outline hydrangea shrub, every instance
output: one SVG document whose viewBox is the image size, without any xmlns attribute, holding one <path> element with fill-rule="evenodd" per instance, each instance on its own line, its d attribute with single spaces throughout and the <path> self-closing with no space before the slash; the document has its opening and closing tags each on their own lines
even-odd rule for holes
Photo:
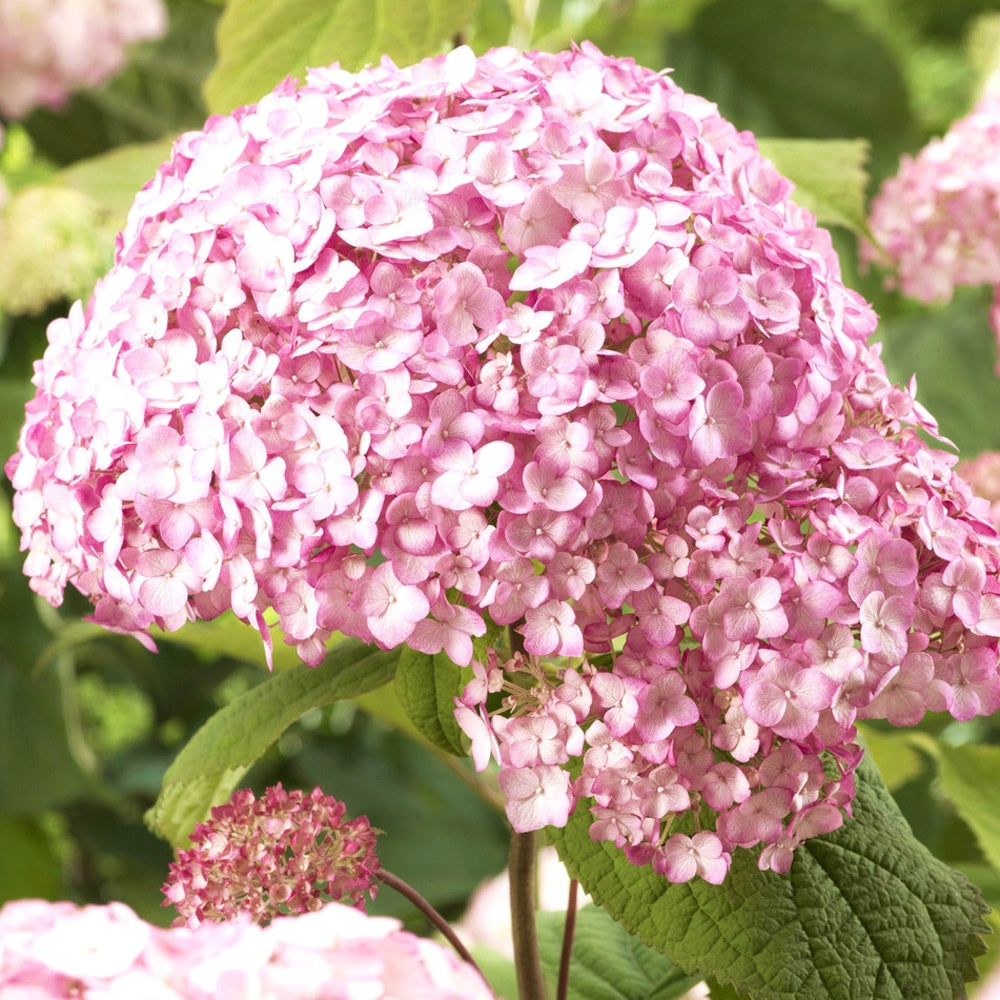
<svg viewBox="0 0 1000 1000">
<path fill-rule="evenodd" d="M 858 718 L 912 726 L 930 709 L 965 719 L 1000 707 L 1000 547 L 986 507 L 953 472 L 955 457 L 924 442 L 937 428 L 909 388 L 891 385 L 878 354 L 874 312 L 843 284 L 829 237 L 791 198 L 791 186 L 711 104 L 655 73 L 586 45 L 558 54 L 458 50 L 402 70 L 388 61 L 354 75 L 332 65 L 184 136 L 135 202 L 110 271 L 87 304 L 52 324 L 17 454 L 7 464 L 33 587 L 55 604 L 69 582 L 93 600 L 95 621 L 136 635 L 231 611 L 268 636 L 272 616 L 306 663 L 319 664 L 333 632 L 449 658 L 473 672 L 454 709 L 480 769 L 494 759 L 514 830 L 564 825 L 574 808 L 591 810 L 591 833 L 674 882 L 725 879 L 734 849 L 760 848 L 759 867 L 787 872 L 797 844 L 840 826 L 852 800 Z M 511 649 L 484 647 L 497 627 L 510 629 Z"/>
</svg>

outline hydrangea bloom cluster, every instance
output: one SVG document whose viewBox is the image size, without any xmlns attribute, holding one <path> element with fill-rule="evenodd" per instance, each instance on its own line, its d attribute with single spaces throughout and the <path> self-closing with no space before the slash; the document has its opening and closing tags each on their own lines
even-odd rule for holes
<svg viewBox="0 0 1000 1000">
<path fill-rule="evenodd" d="M 10 119 L 20 118 L 39 106 L 59 108 L 73 90 L 98 85 L 120 70 L 125 62 L 125 46 L 139 41 L 157 38 L 165 32 L 167 24 L 166 10 L 160 0 L 0 0 L 0 116 Z"/>
<path fill-rule="evenodd" d="M 266 923 L 276 916 L 318 910 L 330 899 L 364 909 L 364 896 L 375 897 L 374 878 L 380 866 L 375 852 L 376 835 L 365 816 L 346 821 L 344 803 L 316 788 L 308 796 L 299 790 L 288 792 L 278 783 L 257 799 L 249 788 L 236 791 L 227 804 L 213 807 L 209 821 L 197 824 L 190 836 L 194 847 L 180 851 L 163 888 L 166 905 L 174 904 L 179 914 L 177 923 L 193 927 L 206 920 L 228 920 L 247 912 L 256 923 Z"/>
<path fill-rule="evenodd" d="M 146 923 L 124 904 L 79 907 L 73 903 L 18 899 L 0 908 L 0 992 L 8 998 L 102 1000 L 292 1000 L 391 1000 L 402 996 L 416 1000 L 492 1000 L 493 995 L 474 968 L 461 962 L 449 949 L 400 929 L 397 920 L 369 917 L 350 907 L 331 902 L 317 912 L 279 918 L 266 927 L 257 926 L 245 915 L 224 923 L 209 922 L 198 927 L 163 929 Z"/>
<path fill-rule="evenodd" d="M 789 196 L 790 185 L 711 104 L 657 74 L 585 46 L 559 54 L 457 51 L 403 70 L 388 62 L 354 75 L 331 66 L 184 137 L 135 203 L 110 272 L 87 305 L 52 323 L 17 455 L 8 463 L 32 586 L 56 603 L 68 581 L 94 600 L 96 621 L 133 633 L 232 611 L 267 634 L 266 611 L 308 663 L 318 663 L 332 631 L 477 663 L 456 710 L 480 768 L 495 757 L 511 823 L 521 831 L 564 822 L 579 800 L 593 811 L 592 832 L 675 881 L 724 878 L 734 848 L 763 846 L 760 865 L 784 871 L 798 842 L 839 825 L 852 799 L 858 717 L 912 725 L 930 708 L 964 719 L 999 707 L 1000 547 L 985 508 L 953 472 L 954 458 L 922 441 L 935 426 L 909 389 L 892 386 L 869 336 L 877 325 L 871 308 L 843 285 L 829 237 Z M 489 625 L 510 628 L 515 652 L 473 653 Z"/>
<path fill-rule="evenodd" d="M 987 284 L 1000 287 L 1000 82 L 994 81 L 970 114 L 954 123 L 945 136 L 932 141 L 914 157 L 903 156 L 898 173 L 886 181 L 871 205 L 869 226 L 880 247 L 862 242 L 861 259 L 893 267 L 901 292 L 925 303 L 948 302 L 957 286 Z M 989 317 L 1000 338 L 1000 296 Z"/>
</svg>

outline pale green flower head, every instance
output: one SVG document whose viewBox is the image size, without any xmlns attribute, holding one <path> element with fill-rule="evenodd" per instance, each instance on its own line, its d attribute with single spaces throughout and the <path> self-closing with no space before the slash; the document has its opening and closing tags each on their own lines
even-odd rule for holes
<svg viewBox="0 0 1000 1000">
<path fill-rule="evenodd" d="M 37 314 L 51 304 L 67 299 L 87 298 L 98 277 L 108 268 L 113 256 L 115 225 L 89 196 L 62 185 L 50 183 L 31 185 L 9 194 L 0 206 L 0 309 L 14 314 Z"/>
</svg>

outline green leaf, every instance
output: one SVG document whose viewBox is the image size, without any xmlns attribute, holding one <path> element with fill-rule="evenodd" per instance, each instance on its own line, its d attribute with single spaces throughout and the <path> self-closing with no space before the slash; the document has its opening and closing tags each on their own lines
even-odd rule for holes
<svg viewBox="0 0 1000 1000">
<path fill-rule="evenodd" d="M 0 900 L 9 900 L 22 898 L 35 898 L 58 899 L 63 891 L 59 874 L 60 864 L 44 831 L 34 819 L 22 818 L 0 818 L 0 843 L 4 844 L 0 855 Z"/>
<path fill-rule="evenodd" d="M 974 958 L 983 952 L 984 902 L 966 878 L 935 859 L 913 836 L 874 767 L 865 761 L 858 771 L 854 818 L 833 834 L 810 840 L 798 850 L 788 875 L 758 871 L 753 853 L 738 851 L 725 884 L 716 887 L 699 880 L 674 886 L 650 870 L 637 868 L 610 844 L 593 842 L 589 836 L 590 814 L 579 809 L 565 829 L 549 831 L 567 867 L 599 904 L 650 946 L 669 955 L 682 970 L 711 976 L 759 1000 L 856 1000 L 862 996 L 888 1000 L 947 1000 L 964 995 L 963 982 L 976 977 Z"/>
<path fill-rule="evenodd" d="M 229 114 L 235 107 L 257 101 L 288 75 L 301 79 L 307 68 L 325 66 L 337 60 L 347 70 L 356 70 L 367 64 L 376 63 L 385 53 L 402 66 L 446 49 L 451 39 L 471 20 L 479 0 L 324 0 L 230 0 L 220 18 L 217 34 L 219 61 L 204 85 L 205 100 L 211 112 Z"/>
<path fill-rule="evenodd" d="M 760 135 L 797 136 L 812 138 L 865 138 L 872 140 L 880 162 L 894 169 L 900 151 L 917 143 L 904 77 L 891 49 L 850 14 L 818 0 L 754 0 L 753 4 L 716 0 L 700 8 L 688 31 L 667 36 L 664 65 L 674 67 L 676 80 L 682 87 L 717 102 L 723 115 L 742 128 Z"/>
<path fill-rule="evenodd" d="M 272 675 L 213 715 L 194 735 L 165 774 L 160 796 L 145 816 L 149 826 L 176 847 L 184 847 L 195 824 L 206 818 L 212 806 L 228 799 L 240 779 L 289 726 L 309 710 L 371 690 L 391 680 L 399 653 L 377 650 L 352 640 L 343 642 L 332 651 L 320 667 L 310 668 L 303 664 Z"/>
<path fill-rule="evenodd" d="M 37 615 L 40 607 L 51 610 L 32 594 L 16 560 L 5 566 L 0 560 L 0 603 L 5 627 L 0 645 L 0 814 L 25 816 L 98 794 L 96 780 L 89 772 L 94 762 L 83 740 L 76 709 L 72 657 L 65 651 L 42 659 L 53 636 Z M 0 504 L 0 517 L 6 513 Z"/>
<path fill-rule="evenodd" d="M 28 383 L 13 379 L 0 378 L 0 453 L 4 461 L 16 450 L 18 437 L 25 418 L 25 406 L 32 397 L 35 388 Z"/>
<path fill-rule="evenodd" d="M 435 746 L 452 754 L 463 756 L 466 752 L 461 731 L 454 717 L 455 699 L 461 692 L 464 686 L 462 669 L 456 665 L 443 653 L 433 655 L 403 648 L 395 678 L 395 691 L 400 702 L 419 733 Z"/>
<path fill-rule="evenodd" d="M 598 906 L 586 905 L 578 911 L 574 932 L 568 996 L 569 1000 L 675 1000 L 700 980 L 682 972 L 664 955 L 647 947 Z M 554 984 L 558 975 L 563 934 L 564 914 L 547 912 L 538 914 L 537 922 L 540 953 L 544 974 Z"/>
<path fill-rule="evenodd" d="M 889 300 L 881 311 L 883 316 L 875 336 L 884 344 L 883 357 L 891 378 L 904 384 L 916 373 L 919 400 L 937 418 L 942 434 L 954 441 L 961 453 L 970 457 L 983 450 L 1000 448 L 1000 426 L 995 416 L 1000 410 L 1000 380 L 996 376 L 997 353 L 996 340 L 989 326 L 988 315 L 992 289 L 959 288 L 949 305 L 939 308 L 910 308 L 905 315 L 887 316 L 888 308 L 900 305 Z"/>
<path fill-rule="evenodd" d="M 62 170 L 57 176 L 62 183 L 89 197 L 105 215 L 109 216 L 121 228 L 138 191 L 152 178 L 160 164 L 170 156 L 172 140 L 166 139 L 120 147 L 76 163 Z"/>
<path fill-rule="evenodd" d="M 757 139 L 761 152 L 774 163 L 779 172 L 795 183 L 794 200 L 813 213 L 821 225 L 843 225 L 862 237 L 868 235 L 865 195 L 868 178 L 866 167 L 870 144 L 864 139 L 845 140 L 775 139 Z"/>
<path fill-rule="evenodd" d="M 210 621 L 196 621 L 187 623 L 177 632 L 168 632 L 155 628 L 150 630 L 154 639 L 182 646 L 206 657 L 229 656 L 263 668 L 265 664 L 265 651 L 260 633 L 230 612 Z M 294 646 L 281 642 L 278 627 L 272 627 L 273 646 L 272 655 L 273 666 L 278 671 L 291 668 L 301 663 Z"/>
<path fill-rule="evenodd" d="M 894 728 L 889 731 L 869 723 L 858 723 L 858 729 L 864 746 L 879 770 L 888 789 L 893 792 L 907 783 L 919 777 L 928 770 L 929 764 L 927 757 L 921 753 L 911 731 Z"/>
<path fill-rule="evenodd" d="M 1000 746 L 969 744 L 953 747 L 939 741 L 938 746 L 939 778 L 942 788 L 954 805 L 958 813 L 973 831 L 986 859 L 1000 872 L 1000 830 L 996 821 L 1000 813 L 1000 784 L 997 779 L 1000 768 Z"/>
<path fill-rule="evenodd" d="M 38 674 L 30 673 L 25 667 L 0 654 L 0 815 L 28 815 L 96 794 L 97 783 L 80 765 L 88 752 L 79 740 L 77 720 L 67 718 L 66 707 L 71 698 L 71 667 L 64 659 Z"/>
</svg>

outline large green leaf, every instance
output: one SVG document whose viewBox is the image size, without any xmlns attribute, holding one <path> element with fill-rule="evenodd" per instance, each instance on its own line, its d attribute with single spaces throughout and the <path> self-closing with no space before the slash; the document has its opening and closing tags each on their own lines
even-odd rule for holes
<svg viewBox="0 0 1000 1000">
<path fill-rule="evenodd" d="M 28 383 L 0 377 L 0 465 L 6 462 L 7 458 L 16 448 L 20 430 L 25 418 L 25 406 L 33 394 L 33 387 Z"/>
<path fill-rule="evenodd" d="M 568 993 L 568 1000 L 674 1000 L 695 985 L 700 977 L 691 977 L 680 970 L 662 953 L 650 949 L 598 906 L 588 905 L 578 910 L 574 931 Z M 543 971 L 551 983 L 556 981 L 559 968 L 565 917 L 562 913 L 548 912 L 538 914 L 538 938 Z"/>
<path fill-rule="evenodd" d="M 62 183 L 88 196 L 102 212 L 114 220 L 121 228 L 138 191 L 152 178 L 160 164 L 170 156 L 172 140 L 166 139 L 123 146 L 76 163 L 60 172 L 58 176 Z"/>
<path fill-rule="evenodd" d="M 461 692 L 464 685 L 462 670 L 443 653 L 432 655 L 405 648 L 402 652 L 395 678 L 395 689 L 398 699 L 419 733 L 440 749 L 459 756 L 465 753 L 463 737 L 454 717 L 455 699 Z"/>
<path fill-rule="evenodd" d="M 943 789 L 962 818 L 974 832 L 985 857 L 1000 872 L 1000 830 L 996 820 L 1000 813 L 1000 783 L 997 778 L 1000 773 L 1000 746 L 967 744 L 952 747 L 940 741 L 937 745 L 940 783 Z"/>
<path fill-rule="evenodd" d="M 399 652 L 377 650 L 350 639 L 337 646 L 318 669 L 300 665 L 272 675 L 213 715 L 194 735 L 166 773 L 160 795 L 146 817 L 151 828 L 177 847 L 184 846 L 195 824 L 205 819 L 212 806 L 228 799 L 240 779 L 289 726 L 309 710 L 371 690 L 389 681 L 395 670 Z"/>
<path fill-rule="evenodd" d="M 775 139 L 758 139 L 760 151 L 772 161 L 780 172 L 795 183 L 794 200 L 815 214 L 820 225 L 843 225 L 862 237 L 868 233 L 865 194 L 868 177 L 865 167 L 870 146 L 866 140 L 843 140 Z"/>
<path fill-rule="evenodd" d="M 614 846 L 589 839 L 589 813 L 579 809 L 565 829 L 549 831 L 569 871 L 625 928 L 668 956 L 685 971 L 709 975 L 759 1000 L 856 1000 L 861 997 L 885 1000 L 947 1000 L 964 995 L 963 983 L 975 977 L 975 956 L 982 954 L 985 904 L 969 880 L 937 860 L 913 836 L 874 768 L 866 763 L 859 769 L 854 818 L 833 834 L 811 840 L 799 849 L 788 875 L 758 871 L 752 853 L 739 851 L 724 885 L 713 886 L 699 880 L 674 886 L 648 869 L 634 868 Z"/>
<path fill-rule="evenodd" d="M 227 114 L 238 106 L 256 101 L 288 75 L 301 79 L 306 69 L 336 62 L 352 71 L 379 60 L 384 53 L 403 65 L 443 50 L 471 19 L 479 0 L 324 0 L 230 0 L 219 22 L 217 34 L 219 61 L 205 82 L 204 93 L 210 112 Z"/>
<path fill-rule="evenodd" d="M 963 455 L 969 457 L 983 450 L 1000 448 L 1000 428 L 996 416 L 1000 411 L 1000 378 L 996 376 L 997 346 L 987 320 L 991 290 L 960 288 L 946 307 L 926 309 L 909 308 L 904 314 L 886 315 L 890 308 L 900 309 L 900 303 L 888 300 L 881 311 L 883 316 L 875 337 L 884 344 L 883 356 L 890 375 L 894 381 L 905 383 L 915 372 L 918 385 L 918 399 L 938 420 L 942 434 L 954 441 Z"/>
<path fill-rule="evenodd" d="M 722 113 L 733 122 L 760 135 L 799 136 L 813 138 L 866 138 L 874 141 L 877 157 L 894 165 L 899 152 L 915 140 L 905 81 L 892 51 L 853 16 L 819 0 L 756 0 L 752 3 L 734 3 L 729 0 L 716 0 L 701 7 L 687 31 L 668 36 L 664 64 L 674 67 L 677 81 L 685 88 L 717 102 Z"/>
</svg>

